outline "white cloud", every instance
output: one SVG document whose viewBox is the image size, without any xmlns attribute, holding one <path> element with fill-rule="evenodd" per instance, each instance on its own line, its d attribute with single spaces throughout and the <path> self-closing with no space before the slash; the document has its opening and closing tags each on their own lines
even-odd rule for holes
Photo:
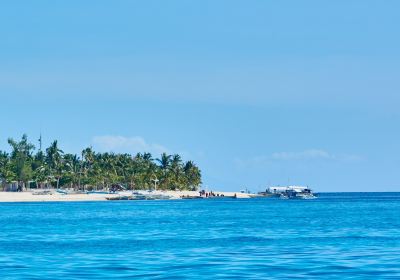
<svg viewBox="0 0 400 280">
<path fill-rule="evenodd" d="M 323 150 L 313 149 L 309 149 L 311 150 L 307 150 L 299 152 L 283 152 L 273 153 L 271 156 L 272 159 L 277 160 L 294 160 L 315 159 L 335 159 L 338 157 Z"/>
<path fill-rule="evenodd" d="M 357 162 L 363 160 L 363 157 L 357 155 L 349 154 L 333 154 L 328 152 L 324 150 L 316 149 L 308 149 L 308 150 L 297 152 L 279 152 L 273 153 L 268 156 L 256 156 L 251 158 L 245 159 L 234 159 L 235 164 L 239 167 L 251 166 L 263 164 L 271 164 L 275 162 L 284 161 L 326 161 L 349 162 Z"/>
<path fill-rule="evenodd" d="M 94 137 L 92 141 L 94 148 L 103 152 L 107 152 L 126 153 L 134 154 L 140 152 L 149 152 L 154 155 L 158 155 L 164 152 L 169 153 L 169 150 L 165 147 L 159 144 L 146 142 L 142 137 L 135 136 L 135 137 L 114 136 L 110 135 L 104 136 L 98 136 Z"/>
</svg>

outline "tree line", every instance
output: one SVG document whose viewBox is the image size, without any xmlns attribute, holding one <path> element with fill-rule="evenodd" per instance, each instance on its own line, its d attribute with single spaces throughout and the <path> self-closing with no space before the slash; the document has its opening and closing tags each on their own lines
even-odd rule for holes
<svg viewBox="0 0 400 280">
<path fill-rule="evenodd" d="M 8 143 L 11 147 L 11 152 L 0 151 L 0 181 L 3 188 L 11 184 L 17 184 L 23 188 L 71 188 L 78 190 L 108 189 L 114 185 L 121 185 L 128 189 L 152 189 L 157 183 L 157 189 L 166 190 L 197 190 L 201 184 L 201 170 L 191 161 L 184 162 L 179 154 L 170 155 L 163 153 L 160 158 L 154 159 L 150 153 L 138 153 L 133 156 L 129 154 L 103 153 L 95 152 L 91 147 L 84 149 L 80 155 L 62 152 L 57 141 L 53 141 L 50 146 L 43 151 L 40 149 L 36 151 L 34 145 L 28 141 L 27 135 L 23 135 L 20 141 L 9 138 Z"/>
</svg>

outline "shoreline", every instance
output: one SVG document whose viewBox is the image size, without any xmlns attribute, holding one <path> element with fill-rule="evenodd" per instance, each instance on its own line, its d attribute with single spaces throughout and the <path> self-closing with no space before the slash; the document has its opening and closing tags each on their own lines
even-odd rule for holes
<svg viewBox="0 0 400 280">
<path fill-rule="evenodd" d="M 53 191 L 52 194 L 38 195 L 34 195 L 33 192 L 27 191 L 25 192 L 0 192 L 0 203 L 19 202 L 79 202 L 102 201 L 110 201 L 106 198 L 117 198 L 121 196 L 121 194 L 63 194 Z M 199 192 L 195 191 L 163 191 L 162 193 L 166 195 L 171 197 L 170 200 L 182 199 L 182 197 L 186 197 L 194 199 L 199 196 Z M 237 198 L 252 198 L 249 194 L 237 192 L 213 192 L 216 194 L 222 195 L 225 197 L 233 197 L 236 195 Z"/>
</svg>

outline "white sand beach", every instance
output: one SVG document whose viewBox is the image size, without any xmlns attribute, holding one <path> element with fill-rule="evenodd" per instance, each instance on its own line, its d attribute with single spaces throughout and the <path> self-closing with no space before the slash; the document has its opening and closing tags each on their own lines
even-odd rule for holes
<svg viewBox="0 0 400 280">
<path fill-rule="evenodd" d="M 72 201 L 97 201 L 106 200 L 106 195 L 95 195 L 81 194 L 65 195 L 57 193 L 42 195 L 35 195 L 31 192 L 0 192 L 0 202 L 39 202 Z"/>
<path fill-rule="evenodd" d="M 56 192 L 52 192 L 52 194 L 39 195 L 35 195 L 34 192 L 27 191 L 25 192 L 0 192 L 0 202 L 62 202 L 91 201 L 107 201 L 107 198 L 112 197 L 118 197 L 120 194 L 61 194 Z M 163 194 L 170 196 L 174 199 L 179 199 L 183 197 L 195 197 L 200 194 L 196 191 L 164 191 Z M 226 197 L 231 197 L 236 195 L 237 198 L 250 198 L 250 195 L 248 194 L 237 192 L 213 192 L 216 194 L 222 195 Z"/>
</svg>

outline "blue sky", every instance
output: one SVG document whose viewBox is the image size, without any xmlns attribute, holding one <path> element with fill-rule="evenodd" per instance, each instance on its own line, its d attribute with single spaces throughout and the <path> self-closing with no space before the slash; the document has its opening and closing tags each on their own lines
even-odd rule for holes
<svg viewBox="0 0 400 280">
<path fill-rule="evenodd" d="M 0 149 L 7 149 L 7 137 L 19 138 L 24 132 L 35 142 L 42 131 L 45 146 L 57 138 L 66 152 L 77 152 L 90 145 L 100 151 L 131 152 L 151 151 L 155 155 L 164 151 L 183 154 L 185 159 L 193 159 L 203 170 L 204 185 L 214 189 L 237 190 L 246 187 L 257 192 L 270 184 L 302 184 L 311 186 L 317 191 L 400 191 L 400 112 L 400 38 L 398 28 L 400 24 L 398 1 L 233 1 L 206 1 L 14 1 L 0 4 Z"/>
</svg>

